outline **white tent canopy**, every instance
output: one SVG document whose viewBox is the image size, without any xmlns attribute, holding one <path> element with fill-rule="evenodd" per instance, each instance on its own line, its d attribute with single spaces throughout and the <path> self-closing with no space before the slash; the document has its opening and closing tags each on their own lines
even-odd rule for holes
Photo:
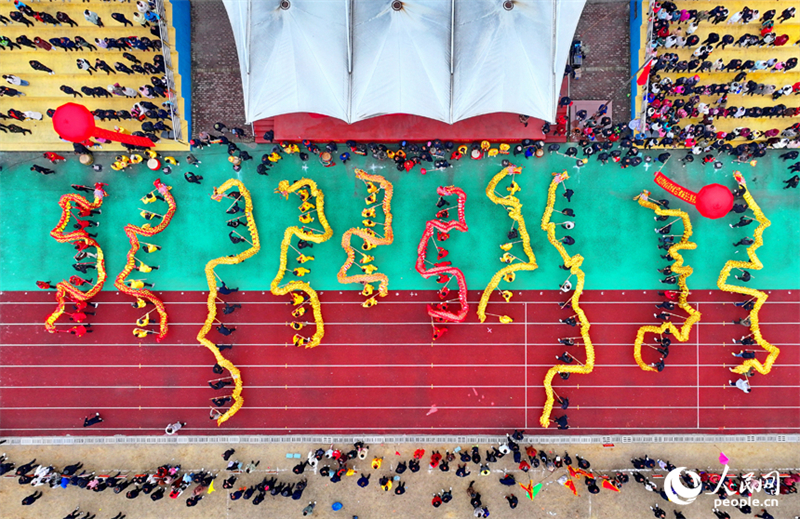
<svg viewBox="0 0 800 519">
<path fill-rule="evenodd" d="M 450 120 L 450 50 L 451 18 L 450 1 L 435 2 L 414 0 L 404 2 L 402 11 L 394 11 L 389 0 L 354 1 L 353 24 L 353 70 L 351 120 L 355 121 L 391 113 L 401 113 L 419 115 L 443 121 Z"/>
<path fill-rule="evenodd" d="M 417 115 L 452 123 L 482 114 L 504 112 L 524 114 L 553 122 L 569 49 L 585 0 L 223 0 L 233 29 L 242 77 L 247 122 L 278 115 L 299 112 L 324 114 L 351 123 L 381 115 L 396 113 Z"/>
</svg>

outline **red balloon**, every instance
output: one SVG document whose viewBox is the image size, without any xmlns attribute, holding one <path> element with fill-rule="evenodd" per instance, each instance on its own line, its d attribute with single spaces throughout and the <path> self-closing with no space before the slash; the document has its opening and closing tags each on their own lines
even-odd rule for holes
<svg viewBox="0 0 800 519">
<path fill-rule="evenodd" d="M 96 126 L 93 115 L 85 106 L 74 103 L 66 103 L 56 109 L 52 119 L 53 127 L 60 137 L 71 142 L 82 142 L 92 137 L 97 137 L 142 147 L 152 147 L 156 145 L 148 138 L 111 131 Z"/>
<path fill-rule="evenodd" d="M 54 114 L 52 120 L 55 131 L 63 138 L 71 142 L 81 142 L 91 137 L 95 129 L 95 124 L 93 115 L 86 107 L 75 103 L 67 103 L 57 108 Z"/>
<path fill-rule="evenodd" d="M 732 208 L 734 203 L 734 197 L 731 191 L 725 186 L 718 184 L 711 184 L 703 187 L 697 195 L 695 206 L 702 216 L 711 219 L 718 219 L 728 214 Z"/>
</svg>

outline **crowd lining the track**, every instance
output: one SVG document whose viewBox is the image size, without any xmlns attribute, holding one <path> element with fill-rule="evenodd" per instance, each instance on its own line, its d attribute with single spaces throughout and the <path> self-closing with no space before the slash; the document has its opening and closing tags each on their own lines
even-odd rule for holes
<svg viewBox="0 0 800 519">
<path fill-rule="evenodd" d="M 307 457 L 292 467 L 291 474 L 256 476 L 261 461 L 253 460 L 246 464 L 234 458 L 235 449 L 229 448 L 221 456 L 227 464 L 225 469 L 184 470 L 180 465 L 167 464 L 144 472 L 128 471 L 105 475 L 91 472 L 78 462 L 60 469 L 32 460 L 20 466 L 0 456 L 0 475 L 17 477 L 20 485 L 38 488 L 22 500 L 22 505 L 32 505 L 46 494 L 39 487 L 52 491 L 74 487 L 95 492 L 110 491 L 131 500 L 147 495 L 153 502 L 168 497 L 177 499 L 188 493 L 185 505 L 191 508 L 215 491 L 215 481 L 231 501 L 248 500 L 255 506 L 281 497 L 299 501 L 320 477 L 334 484 L 342 483 L 346 489 L 355 481 L 357 486 L 366 490 L 375 474 L 381 493 L 402 496 L 410 483 L 425 485 L 424 476 L 413 476 L 424 468 L 429 472 L 454 473 L 458 479 L 471 478 L 468 486 L 454 483 L 456 487 L 466 486 L 464 494 L 457 492 L 454 499 L 453 486 L 432 493 L 431 506 L 449 508 L 451 499 L 469 505 L 475 517 L 487 517 L 491 514 L 479 491 L 493 495 L 499 490 L 510 508 L 517 508 L 520 497 L 533 499 L 542 486 L 523 485 L 520 479 L 530 479 L 531 470 L 543 476 L 559 471 L 558 482 L 576 495 L 580 494 L 575 484 L 582 476 L 588 493 L 597 494 L 602 490 L 620 492 L 631 479 L 666 502 L 650 506 L 655 518 L 663 519 L 667 513 L 660 506 L 670 504 L 669 486 L 655 481 L 677 468 L 669 461 L 642 456 L 631 460 L 632 469 L 612 471 L 594 471 L 589 460 L 565 452 L 563 456 L 550 449 L 537 448 L 524 442 L 524 431 L 515 431 L 503 441 L 482 452 L 479 446 L 430 451 L 418 447 L 410 459 L 394 462 L 386 459 L 361 441 L 347 448 L 329 447 L 309 451 Z M 699 481 L 686 472 L 680 476 L 687 488 L 702 487 L 703 492 L 716 495 L 720 500 L 751 497 L 755 491 L 776 496 L 796 493 L 800 474 L 774 471 L 764 474 L 746 473 L 730 474 L 696 469 Z M 745 515 L 753 512 L 745 499 L 740 499 L 735 507 Z M 312 514 L 317 501 L 311 501 L 303 510 L 303 516 Z M 729 513 L 715 508 L 714 512 L 719 519 L 730 519 Z M 687 519 L 677 506 L 672 508 L 676 519 Z M 80 511 L 76 508 L 63 519 L 78 519 Z M 773 519 L 770 513 L 763 509 L 756 517 Z M 96 515 L 88 512 L 81 519 L 93 519 Z M 341 508 L 341 503 L 332 504 L 334 510 Z M 495 481 L 493 474 L 503 474 Z M 123 519 L 121 512 L 114 519 Z"/>
</svg>

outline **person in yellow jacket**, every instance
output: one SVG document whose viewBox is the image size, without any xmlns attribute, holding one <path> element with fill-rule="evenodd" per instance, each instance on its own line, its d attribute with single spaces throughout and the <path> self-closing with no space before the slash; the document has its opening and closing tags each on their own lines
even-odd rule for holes
<svg viewBox="0 0 800 519">
<path fill-rule="evenodd" d="M 134 258 L 134 260 L 139 262 L 139 266 L 134 266 L 134 269 L 140 272 L 145 273 L 149 273 L 153 270 L 157 270 L 160 268 L 157 266 L 150 266 L 146 264 L 137 258 Z"/>
<path fill-rule="evenodd" d="M 152 253 L 162 249 L 162 247 L 157 245 L 146 243 L 144 243 L 140 242 L 143 247 L 141 248 L 147 253 Z"/>
<path fill-rule="evenodd" d="M 150 192 L 140 199 L 145 204 L 147 204 L 155 202 L 158 198 L 155 194 L 154 192 Z"/>
<path fill-rule="evenodd" d="M 504 263 L 509 264 L 513 263 L 514 260 L 518 258 L 508 252 L 506 252 L 501 256 L 500 261 Z"/>
<path fill-rule="evenodd" d="M 156 218 L 163 218 L 161 217 L 163 216 L 153 212 L 142 210 L 141 212 L 140 210 L 140 215 L 144 218 L 148 220 L 152 220 Z"/>
<path fill-rule="evenodd" d="M 374 272 L 379 269 L 374 265 L 370 264 L 369 265 L 365 265 L 360 267 L 361 269 L 365 274 L 370 275 L 374 273 Z"/>
<path fill-rule="evenodd" d="M 135 328 L 133 331 L 133 335 L 139 338 L 145 338 L 147 335 L 152 334 L 156 334 L 157 332 L 150 330 L 143 329 L 139 328 Z"/>
<path fill-rule="evenodd" d="M 154 288 L 154 284 L 143 282 L 145 281 L 139 280 L 128 280 L 129 285 L 131 289 L 139 290 L 145 288 L 145 287 L 150 288 Z"/>
</svg>

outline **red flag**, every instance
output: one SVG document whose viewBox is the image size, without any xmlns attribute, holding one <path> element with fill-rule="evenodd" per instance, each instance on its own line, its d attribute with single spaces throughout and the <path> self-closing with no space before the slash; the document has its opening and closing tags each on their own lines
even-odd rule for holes
<svg viewBox="0 0 800 519">
<path fill-rule="evenodd" d="M 645 65 L 642 70 L 637 80 L 637 85 L 641 86 L 645 85 L 649 76 L 652 62 L 652 57 Z"/>
<path fill-rule="evenodd" d="M 602 484 L 603 487 L 610 490 L 617 492 L 620 492 L 620 488 L 610 481 L 605 479 L 603 479 Z"/>
<path fill-rule="evenodd" d="M 528 486 L 524 485 L 520 482 L 518 483 L 521 488 L 523 489 L 530 500 L 533 500 L 533 485 L 532 481 L 529 481 Z"/>
<path fill-rule="evenodd" d="M 528 486 L 524 485 L 520 482 L 519 484 L 525 492 L 529 499 L 533 500 L 536 495 L 538 494 L 542 487 L 542 483 L 538 483 L 534 486 L 532 482 L 533 481 L 529 481 Z"/>
<path fill-rule="evenodd" d="M 566 475 L 562 475 L 557 481 L 569 489 L 573 492 L 573 494 L 577 496 L 577 490 L 573 481 Z"/>
</svg>

